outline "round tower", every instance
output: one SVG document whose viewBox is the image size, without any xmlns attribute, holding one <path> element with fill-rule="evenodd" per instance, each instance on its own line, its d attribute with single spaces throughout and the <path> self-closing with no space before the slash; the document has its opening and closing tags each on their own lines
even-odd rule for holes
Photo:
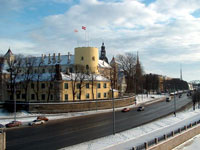
<svg viewBox="0 0 200 150">
<path fill-rule="evenodd" d="M 85 67 L 85 69 L 93 73 L 98 73 L 98 48 L 94 47 L 78 47 L 76 48 L 75 49 L 75 64 L 77 65 L 81 65 Z"/>
</svg>

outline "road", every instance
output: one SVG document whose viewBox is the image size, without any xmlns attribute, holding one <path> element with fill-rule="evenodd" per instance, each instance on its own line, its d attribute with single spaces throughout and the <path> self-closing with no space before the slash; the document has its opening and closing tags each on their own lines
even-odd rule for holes
<svg viewBox="0 0 200 150">
<path fill-rule="evenodd" d="M 111 112 L 107 113 L 93 115 L 75 118 L 58 120 L 50 121 L 46 124 L 41 126 L 30 127 L 26 127 L 11 129 L 7 130 L 7 149 L 10 150 L 36 150 L 34 149 L 41 150 L 46 149 L 51 150 L 58 149 L 83 142 L 98 138 L 112 134 L 113 129 L 112 114 Z M 146 106 L 145 107 L 145 111 L 138 112 L 136 109 L 132 109 L 130 112 L 124 113 L 120 112 L 116 112 L 116 132 L 123 131 L 140 125 L 151 121 L 166 115 L 174 111 L 174 101 L 168 102 L 163 101 Z M 191 101 L 191 99 L 188 99 L 186 95 L 183 95 L 182 98 L 177 98 L 176 102 L 177 106 L 177 109 L 179 109 Z"/>
</svg>

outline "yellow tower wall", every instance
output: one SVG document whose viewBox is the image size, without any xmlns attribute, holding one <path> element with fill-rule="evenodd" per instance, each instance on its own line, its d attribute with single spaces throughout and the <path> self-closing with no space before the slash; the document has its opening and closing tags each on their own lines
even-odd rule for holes
<svg viewBox="0 0 200 150">
<path fill-rule="evenodd" d="M 78 65 L 83 65 L 86 69 L 87 64 L 89 66 L 89 70 L 93 73 L 98 73 L 98 68 L 97 70 L 98 64 L 98 58 L 99 60 L 98 52 L 98 48 L 94 47 L 77 47 L 79 48 L 75 48 L 75 64 Z"/>
</svg>

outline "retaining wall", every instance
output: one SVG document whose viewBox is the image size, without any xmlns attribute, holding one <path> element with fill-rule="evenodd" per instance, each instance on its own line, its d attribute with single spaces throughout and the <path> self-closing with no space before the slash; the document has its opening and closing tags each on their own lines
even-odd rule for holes
<svg viewBox="0 0 200 150">
<path fill-rule="evenodd" d="M 1 131 L 0 132 L 0 150 L 5 150 L 6 148 L 6 133 Z"/>
<path fill-rule="evenodd" d="M 46 113 L 56 113 L 73 112 L 84 111 L 95 110 L 108 109 L 113 107 L 113 100 L 98 100 L 96 101 L 89 101 L 71 102 L 51 103 L 29 103 L 28 110 L 29 112 Z M 116 99 L 114 101 L 115 108 L 120 107 L 126 106 L 130 105 L 135 104 L 134 97 L 128 97 L 130 98 Z"/>
<path fill-rule="evenodd" d="M 190 139 L 199 134 L 200 134 L 200 125 L 198 125 L 194 127 L 187 130 L 180 134 L 178 134 L 175 136 L 171 138 L 167 139 L 167 140 L 160 143 L 149 148 L 147 149 L 150 150 L 170 150 L 176 147 Z"/>
</svg>

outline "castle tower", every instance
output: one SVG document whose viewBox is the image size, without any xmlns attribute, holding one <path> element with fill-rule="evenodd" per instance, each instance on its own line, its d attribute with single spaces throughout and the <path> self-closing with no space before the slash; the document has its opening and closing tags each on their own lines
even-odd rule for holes
<svg viewBox="0 0 200 150">
<path fill-rule="evenodd" d="M 100 56 L 99 59 L 102 60 L 103 60 L 108 63 L 108 58 L 106 56 L 106 52 L 105 48 L 104 43 L 102 43 Z"/>
<path fill-rule="evenodd" d="M 98 48 L 94 47 L 78 47 L 76 48 L 75 49 L 75 59 L 74 63 L 77 65 L 81 65 L 85 67 L 86 70 L 90 69 L 88 70 L 93 73 L 98 73 Z"/>
</svg>

